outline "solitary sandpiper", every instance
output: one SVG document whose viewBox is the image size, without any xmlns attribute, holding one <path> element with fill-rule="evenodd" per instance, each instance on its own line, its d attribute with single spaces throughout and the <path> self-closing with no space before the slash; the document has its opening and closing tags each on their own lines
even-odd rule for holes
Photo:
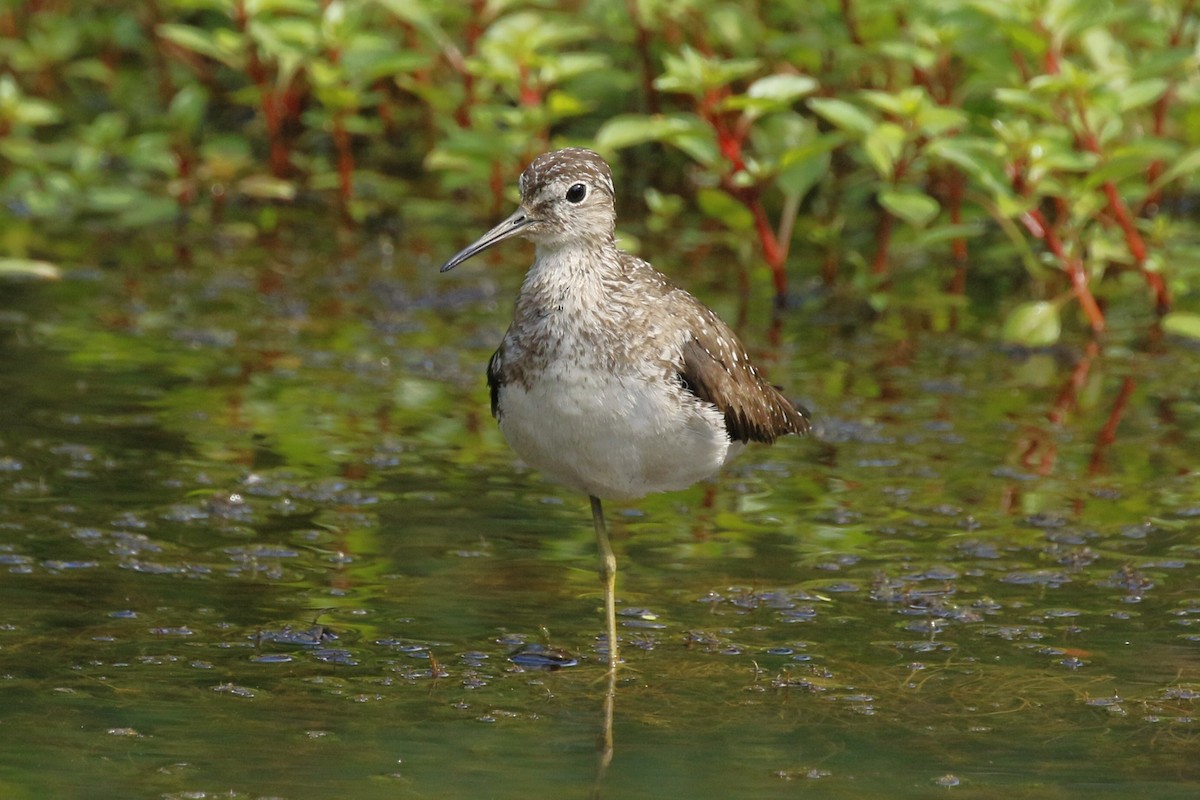
<svg viewBox="0 0 1200 800">
<path fill-rule="evenodd" d="M 524 461 L 552 479 L 589 496 L 602 564 L 610 672 L 619 662 L 615 607 L 616 562 L 603 517 L 601 499 L 627 500 L 655 492 L 682 489 L 712 476 L 750 440 L 770 443 L 783 434 L 804 434 L 810 427 L 805 413 L 762 377 L 735 334 L 710 310 L 644 261 L 618 248 L 615 241 L 615 195 L 610 168 L 595 151 L 570 147 L 541 155 L 521 174 L 519 209 L 441 266 L 442 273 L 504 240 L 521 236 L 536 244 L 535 260 L 524 278 L 511 324 L 486 369 L 493 413 L 505 438 Z"/>
</svg>

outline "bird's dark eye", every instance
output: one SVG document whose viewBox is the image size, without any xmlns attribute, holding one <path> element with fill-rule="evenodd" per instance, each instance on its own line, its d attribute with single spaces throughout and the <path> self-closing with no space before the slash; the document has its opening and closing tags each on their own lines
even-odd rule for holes
<svg viewBox="0 0 1200 800">
<path fill-rule="evenodd" d="M 587 191 L 586 185 L 582 183 L 576 183 L 569 188 L 565 195 L 566 200 L 573 204 L 578 204 L 586 197 Z"/>
</svg>

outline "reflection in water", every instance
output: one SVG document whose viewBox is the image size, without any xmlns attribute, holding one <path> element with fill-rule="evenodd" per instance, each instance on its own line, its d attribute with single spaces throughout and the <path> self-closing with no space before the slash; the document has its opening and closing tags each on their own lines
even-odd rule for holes
<svg viewBox="0 0 1200 800">
<path fill-rule="evenodd" d="M 610 668 L 607 672 L 602 714 L 601 719 L 601 732 L 598 738 L 596 774 L 593 785 L 592 797 L 598 798 L 602 796 L 603 783 L 614 756 L 614 735 L 613 731 L 616 689 L 616 678 L 617 670 Z"/>
</svg>

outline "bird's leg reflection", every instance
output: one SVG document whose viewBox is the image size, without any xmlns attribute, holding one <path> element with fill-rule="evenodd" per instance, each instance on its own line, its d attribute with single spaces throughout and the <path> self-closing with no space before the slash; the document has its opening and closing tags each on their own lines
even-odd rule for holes
<svg viewBox="0 0 1200 800">
<path fill-rule="evenodd" d="M 611 668 L 607 672 L 607 683 L 604 698 L 601 731 L 597 741 L 597 767 L 591 797 L 596 798 L 601 797 L 601 788 L 608 768 L 612 762 L 614 751 L 613 723 L 614 717 L 616 682 L 616 670 Z"/>
</svg>

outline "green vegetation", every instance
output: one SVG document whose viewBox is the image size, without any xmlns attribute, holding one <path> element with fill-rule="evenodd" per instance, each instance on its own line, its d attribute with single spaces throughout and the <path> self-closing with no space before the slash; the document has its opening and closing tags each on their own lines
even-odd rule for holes
<svg viewBox="0 0 1200 800">
<path fill-rule="evenodd" d="M 957 796 L 1190 797 L 1200 780 L 1200 650 L 1200 290 L 1196 211 L 1200 113 L 1195 2 L 1039 0 L 533 0 L 0 0 L 0 608 L 0 670 L 9 692 L 0 797 L 109 796 L 216 797 L 577 796 L 589 791 L 606 710 L 615 722 L 615 757 L 598 795 L 623 797 Z M 603 709 L 594 533 L 582 498 L 521 465 L 491 418 L 483 368 L 505 325 L 523 264 L 519 247 L 447 278 L 435 266 L 511 207 L 520 167 L 545 148 L 578 144 L 600 148 L 614 163 L 625 239 L 740 326 L 758 364 L 814 413 L 815 435 L 742 453 L 718 482 L 613 507 L 627 658 L 614 709 Z M 538 672 L 564 651 L 579 666 Z M 790 307 L 768 320 L 773 293 Z"/>
<path fill-rule="evenodd" d="M 1200 164 L 1200 74 L 1194 0 L 1019 0 L 1010 4 L 961 0 L 826 0 L 812 3 L 627 0 L 558 4 L 445 0 L 165 0 L 135 3 L 5 1 L 0 7 L 0 202 L 9 214 L 0 226 L 0 255 L 11 273 L 25 260 L 50 255 L 63 227 L 129 230 L 182 223 L 207 227 L 234 219 L 270 230 L 288 205 L 333 209 L 346 225 L 370 225 L 398 214 L 420 215 L 431 197 L 500 213 L 521 166 L 537 152 L 562 143 L 588 144 L 622 160 L 630 187 L 640 182 L 650 233 L 671 226 L 681 247 L 701 241 L 679 230 L 706 227 L 676 219 L 691 205 L 714 221 L 702 242 L 729 248 L 744 265 L 766 264 L 781 303 L 796 280 L 818 277 L 828 288 L 863 295 L 879 310 L 899 308 L 936 328 L 1004 313 L 996 335 L 1026 346 L 1053 344 L 1065 329 L 1102 333 L 1114 308 L 1173 333 L 1199 337 L 1200 244 L 1191 218 Z"/>
</svg>

